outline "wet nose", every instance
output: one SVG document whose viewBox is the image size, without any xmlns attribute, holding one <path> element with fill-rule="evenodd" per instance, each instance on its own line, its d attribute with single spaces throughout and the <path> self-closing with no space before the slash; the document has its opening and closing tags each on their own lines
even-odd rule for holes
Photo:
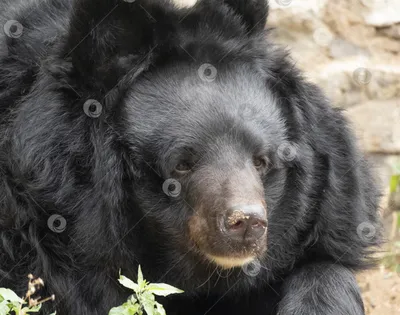
<svg viewBox="0 0 400 315">
<path fill-rule="evenodd" d="M 262 204 L 253 204 L 251 205 L 241 205 L 235 206 L 229 209 L 226 214 L 224 219 L 224 223 L 226 234 L 227 232 L 228 237 L 236 241 L 254 241 L 262 237 L 266 231 L 267 225 L 266 210 Z"/>
</svg>

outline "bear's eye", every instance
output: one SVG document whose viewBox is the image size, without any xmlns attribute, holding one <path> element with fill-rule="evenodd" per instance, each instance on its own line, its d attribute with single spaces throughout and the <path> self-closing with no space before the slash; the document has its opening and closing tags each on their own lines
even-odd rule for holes
<svg viewBox="0 0 400 315">
<path fill-rule="evenodd" d="M 267 158 L 257 156 L 253 157 L 253 165 L 259 170 L 263 170 L 267 168 L 267 164 L 268 164 L 266 159 Z"/>
<path fill-rule="evenodd" d="M 187 161 L 183 161 L 179 163 L 178 163 L 175 168 L 175 171 L 180 174 L 185 174 L 191 171 L 191 169 L 192 165 L 188 162 Z"/>
</svg>

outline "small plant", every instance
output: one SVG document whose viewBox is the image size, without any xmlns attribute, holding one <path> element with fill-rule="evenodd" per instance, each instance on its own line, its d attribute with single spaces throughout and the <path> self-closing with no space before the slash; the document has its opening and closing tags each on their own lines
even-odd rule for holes
<svg viewBox="0 0 400 315">
<path fill-rule="evenodd" d="M 130 296 L 126 302 L 120 306 L 112 308 L 109 313 L 109 315 L 143 315 L 144 311 L 148 315 L 166 315 L 164 307 L 155 300 L 155 295 L 160 296 L 166 296 L 173 294 L 182 293 L 183 291 L 167 284 L 159 283 L 149 283 L 143 279 L 143 276 L 140 265 L 138 271 L 137 284 L 128 278 L 120 274 L 118 281 L 124 286 L 134 291 L 134 294 Z"/>
<path fill-rule="evenodd" d="M 34 278 L 34 276 L 29 273 L 28 277 L 29 279 L 27 292 L 24 298 L 20 298 L 15 292 L 9 289 L 4 288 L 0 288 L 0 315 L 9 315 L 13 314 L 18 315 L 24 315 L 32 313 L 36 313 L 40 310 L 43 303 L 47 301 L 55 299 L 54 295 L 47 298 L 41 299 L 41 297 L 36 295 L 37 291 L 43 287 L 45 282 L 40 278 Z M 56 315 L 54 313 L 50 315 Z"/>
<path fill-rule="evenodd" d="M 390 198 L 389 196 L 391 206 L 395 209 L 393 210 L 398 210 L 399 206 L 398 201 L 398 197 L 400 193 L 400 162 L 399 162 L 393 166 L 393 175 L 391 176 L 390 183 L 390 192 L 389 190 Z"/>
<path fill-rule="evenodd" d="M 383 259 L 383 266 L 386 268 L 395 271 L 400 277 L 400 242 L 395 240 L 398 240 L 400 233 L 400 213 L 399 209 L 400 205 L 399 203 L 400 191 L 400 163 L 397 163 L 394 167 L 393 174 L 390 181 L 390 206 L 395 210 L 393 213 L 393 223 L 389 239 L 387 252 Z"/>
</svg>

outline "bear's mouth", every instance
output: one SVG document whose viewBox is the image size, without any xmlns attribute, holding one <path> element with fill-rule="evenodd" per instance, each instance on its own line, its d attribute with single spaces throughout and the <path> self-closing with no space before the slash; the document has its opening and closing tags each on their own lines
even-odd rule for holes
<svg viewBox="0 0 400 315">
<path fill-rule="evenodd" d="M 231 257 L 227 256 L 216 256 L 209 254 L 205 254 L 206 257 L 211 261 L 224 269 L 229 269 L 237 267 L 242 267 L 250 263 L 256 259 L 256 256 Z"/>
<path fill-rule="evenodd" d="M 210 217 L 197 213 L 189 219 L 189 234 L 192 242 L 195 246 L 199 255 L 206 259 L 207 263 L 211 262 L 224 269 L 229 269 L 237 267 L 242 267 L 258 259 L 266 250 L 266 240 L 267 238 L 266 227 L 263 227 L 263 232 L 259 237 L 247 238 L 244 236 L 233 238 L 225 232 L 223 224 L 219 224 L 218 217 L 209 221 Z M 241 220 L 242 216 L 235 216 L 236 221 L 232 223 L 230 221 L 227 223 L 236 228 L 237 222 Z M 212 222 L 216 222 L 213 226 Z"/>
</svg>

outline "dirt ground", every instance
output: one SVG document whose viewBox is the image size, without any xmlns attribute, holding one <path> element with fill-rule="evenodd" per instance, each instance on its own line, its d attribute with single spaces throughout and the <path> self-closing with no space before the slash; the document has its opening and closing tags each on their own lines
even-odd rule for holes
<svg viewBox="0 0 400 315">
<path fill-rule="evenodd" d="M 400 315 L 400 275 L 383 269 L 379 270 L 372 270 L 359 275 L 358 278 L 360 287 L 363 293 L 364 302 L 367 315 Z"/>
<path fill-rule="evenodd" d="M 382 264 L 380 267 L 374 270 L 370 270 L 358 275 L 357 278 L 363 295 L 364 303 L 367 315 L 400 315 L 400 272 L 395 272 L 391 269 L 385 269 Z M 393 241 L 400 241 L 400 230 L 396 229 L 399 233 L 392 231 L 395 227 L 393 223 L 395 219 L 394 216 L 388 215 L 382 219 L 384 228 L 384 239 Z M 387 241 L 386 246 L 383 246 L 384 253 L 395 253 L 390 248 L 390 241 Z"/>
</svg>

